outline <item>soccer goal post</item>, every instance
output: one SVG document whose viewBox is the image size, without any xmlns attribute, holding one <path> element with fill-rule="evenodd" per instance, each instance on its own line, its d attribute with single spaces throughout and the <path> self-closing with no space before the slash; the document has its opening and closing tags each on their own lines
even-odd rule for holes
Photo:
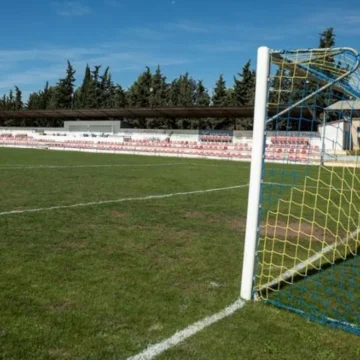
<svg viewBox="0 0 360 360">
<path fill-rule="evenodd" d="M 327 323 L 360 334 L 360 259 L 357 255 L 360 243 L 360 165 L 357 158 L 360 153 L 360 84 L 359 54 L 351 48 L 276 50 L 261 46 L 258 50 L 252 154 L 241 289 L 241 297 L 246 300 L 259 299 L 283 308 L 294 311 L 320 323 Z"/>
</svg>

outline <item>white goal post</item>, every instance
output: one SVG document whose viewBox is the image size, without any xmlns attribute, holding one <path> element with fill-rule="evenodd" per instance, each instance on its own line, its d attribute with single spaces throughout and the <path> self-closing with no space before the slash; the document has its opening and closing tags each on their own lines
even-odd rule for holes
<svg viewBox="0 0 360 360">
<path fill-rule="evenodd" d="M 259 47 L 257 56 L 256 85 L 252 152 L 240 297 L 246 300 L 259 299 L 296 312 L 322 323 L 327 322 L 360 335 L 360 315 L 349 314 L 344 307 L 360 307 L 360 282 L 356 280 L 358 274 L 360 280 L 360 263 L 357 259 L 360 243 L 360 163 L 358 165 L 360 117 L 360 84 L 359 55 L 356 50 L 347 47 L 323 49 L 272 50 L 267 47 Z M 268 116 L 269 105 L 277 110 L 274 116 Z M 351 300 L 343 306 L 344 298 Z"/>
<path fill-rule="evenodd" d="M 251 300 L 253 293 L 253 282 L 255 263 L 255 255 L 259 229 L 260 192 L 261 188 L 262 172 L 264 157 L 265 125 L 267 117 L 268 83 L 270 60 L 269 49 L 266 47 L 261 47 L 258 49 L 257 60 L 256 86 L 254 115 L 253 142 L 251 164 L 247 214 L 246 223 L 246 231 L 241 288 L 241 297 L 246 300 Z"/>
</svg>

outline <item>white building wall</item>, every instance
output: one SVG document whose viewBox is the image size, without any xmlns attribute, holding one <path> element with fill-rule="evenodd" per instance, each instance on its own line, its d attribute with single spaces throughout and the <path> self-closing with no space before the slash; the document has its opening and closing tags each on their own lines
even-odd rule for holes
<svg viewBox="0 0 360 360">
<path fill-rule="evenodd" d="M 319 132 L 321 136 L 324 136 L 324 147 L 326 152 L 334 153 L 341 152 L 344 150 L 345 145 L 344 141 L 345 137 L 345 131 L 346 123 L 343 121 L 335 121 L 337 122 L 332 122 L 325 125 L 325 132 L 324 130 L 324 126 L 322 125 L 319 126 Z"/>
</svg>

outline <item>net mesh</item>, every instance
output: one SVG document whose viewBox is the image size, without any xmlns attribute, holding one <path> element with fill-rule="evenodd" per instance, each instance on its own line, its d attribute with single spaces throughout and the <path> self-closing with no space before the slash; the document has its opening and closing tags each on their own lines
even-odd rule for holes
<svg viewBox="0 0 360 360">
<path fill-rule="evenodd" d="M 357 53 L 351 49 L 277 51 L 271 53 L 268 101 L 270 105 L 277 107 L 276 115 L 268 118 L 264 169 L 263 173 L 260 232 L 257 256 L 257 269 L 255 279 L 255 289 L 257 296 L 276 305 L 296 311 L 316 321 L 331 324 L 360 334 L 360 290 L 360 261 L 358 256 L 360 240 L 360 165 L 358 161 L 360 124 L 360 73 Z"/>
</svg>

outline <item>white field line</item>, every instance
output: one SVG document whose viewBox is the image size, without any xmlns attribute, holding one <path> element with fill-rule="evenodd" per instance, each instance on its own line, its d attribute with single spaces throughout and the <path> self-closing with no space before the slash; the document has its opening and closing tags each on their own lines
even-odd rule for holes
<svg viewBox="0 0 360 360">
<path fill-rule="evenodd" d="M 0 166 L 0 170 L 9 170 L 44 169 L 53 169 L 90 168 L 123 167 L 150 167 L 173 166 L 187 166 L 210 167 L 230 167 L 228 168 L 234 167 L 238 165 L 237 163 L 219 164 L 208 164 L 194 163 L 190 163 L 174 162 L 176 163 L 150 164 L 152 163 L 146 164 L 100 164 L 78 165 L 10 165 Z"/>
<path fill-rule="evenodd" d="M 193 324 L 182 330 L 177 332 L 172 336 L 167 339 L 156 344 L 150 346 L 142 352 L 134 356 L 128 358 L 127 360 L 149 360 L 161 354 L 167 350 L 177 345 L 186 339 L 194 335 L 205 328 L 221 320 L 226 317 L 230 316 L 245 305 L 245 300 L 239 299 L 232 304 L 221 311 L 203 319 Z"/>
<path fill-rule="evenodd" d="M 269 288 L 281 282 L 282 281 L 286 280 L 296 274 L 300 271 L 304 269 L 309 265 L 313 263 L 335 248 L 339 243 L 338 241 L 334 242 L 334 243 L 327 246 L 320 251 L 316 253 L 309 258 L 305 261 L 299 263 L 290 269 L 273 280 L 261 286 L 257 291 L 260 291 L 266 288 Z M 346 243 L 350 239 L 356 237 L 360 232 L 360 228 L 358 228 L 342 241 Z"/>
<path fill-rule="evenodd" d="M 95 202 L 79 203 L 68 205 L 62 205 L 49 207 L 26 209 L 20 210 L 16 210 L 1 212 L 0 215 L 1 216 L 20 214 L 38 212 L 72 208 L 92 206 L 125 202 L 136 201 L 141 201 L 157 199 L 161 199 L 173 197 L 178 196 L 183 196 L 215 192 L 223 191 L 241 188 L 249 186 L 247 184 L 241 184 L 243 185 L 229 186 L 231 187 L 216 188 L 204 190 L 199 190 L 166 194 L 155 195 L 151 195 L 143 197 L 136 197 L 124 198 L 109 200 L 99 201 Z"/>
<path fill-rule="evenodd" d="M 10 170 L 43 169 L 63 169 L 70 168 L 68 169 L 75 168 L 91 168 L 124 167 L 159 167 L 166 166 L 189 165 L 196 165 L 198 164 L 180 163 L 165 163 L 161 164 L 106 164 L 84 165 L 27 165 L 22 165 L 18 166 L 16 165 L 4 166 L 0 167 L 0 170 Z"/>
<path fill-rule="evenodd" d="M 187 192 L 172 193 L 168 194 L 152 195 L 141 197 L 124 198 L 108 200 L 93 202 L 70 204 L 71 205 L 59 205 L 48 207 L 38 208 L 34 208 L 19 210 L 15 210 L 0 212 L 0 216 L 20 214 L 26 213 L 48 211 L 62 209 L 82 207 L 101 205 L 107 204 L 124 202 L 133 201 L 142 201 L 147 200 L 167 198 L 177 196 L 193 195 L 197 194 L 222 191 L 235 189 L 240 188 L 246 187 L 250 184 L 246 183 L 248 184 L 243 184 L 229 187 L 208 189 L 206 190 L 198 190 Z M 293 185 L 279 184 L 285 186 L 291 186 Z M 267 184 L 276 184 L 274 183 L 264 183 Z"/>
</svg>

